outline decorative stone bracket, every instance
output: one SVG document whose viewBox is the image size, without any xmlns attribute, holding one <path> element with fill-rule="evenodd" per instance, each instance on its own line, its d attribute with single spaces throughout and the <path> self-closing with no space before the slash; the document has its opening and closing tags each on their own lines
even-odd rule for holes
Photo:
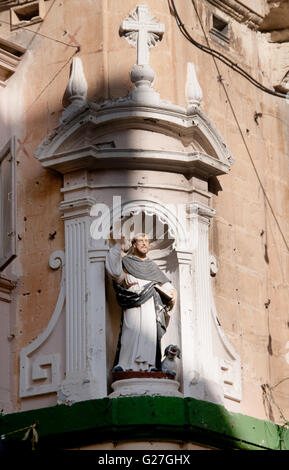
<svg viewBox="0 0 289 470">
<path fill-rule="evenodd" d="M 65 299 L 65 283 L 64 254 L 61 250 L 50 255 L 49 264 L 52 269 L 59 269 L 62 265 L 62 276 L 59 294 L 56 306 L 52 316 L 45 330 L 31 343 L 22 349 L 20 355 L 20 397 L 28 397 L 55 392 L 57 392 L 61 382 L 61 361 L 63 361 L 63 355 L 60 347 L 58 333 L 60 319 L 64 309 Z"/>
<path fill-rule="evenodd" d="M 0 276 L 0 303 L 1 301 L 9 303 L 11 302 L 11 291 L 15 288 L 16 284 L 16 283 L 4 277 Z"/>
</svg>

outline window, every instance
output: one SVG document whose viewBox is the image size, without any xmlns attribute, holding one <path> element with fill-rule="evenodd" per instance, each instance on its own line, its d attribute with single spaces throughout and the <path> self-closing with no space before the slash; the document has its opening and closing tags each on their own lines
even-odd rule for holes
<svg viewBox="0 0 289 470">
<path fill-rule="evenodd" d="M 15 174 L 15 163 L 14 140 L 12 138 L 0 153 L 0 272 L 16 257 L 16 197 Z"/>
<path fill-rule="evenodd" d="M 7 84 L 7 80 L 14 74 L 15 70 L 21 59 L 26 50 L 20 46 L 17 46 L 10 42 L 0 38 L 0 86 L 5 87 Z"/>
<path fill-rule="evenodd" d="M 228 22 L 218 17 L 213 14 L 212 17 L 212 27 L 210 31 L 210 33 L 219 39 L 228 43 L 229 43 L 229 27 Z"/>
<path fill-rule="evenodd" d="M 8 9 L 18 3 L 18 0 L 0 0 L 0 12 Z"/>
<path fill-rule="evenodd" d="M 45 10 L 44 0 L 40 0 L 32 2 L 26 3 L 22 5 L 11 8 L 10 12 L 11 14 L 11 28 L 14 29 L 29 25 L 43 21 Z"/>
</svg>

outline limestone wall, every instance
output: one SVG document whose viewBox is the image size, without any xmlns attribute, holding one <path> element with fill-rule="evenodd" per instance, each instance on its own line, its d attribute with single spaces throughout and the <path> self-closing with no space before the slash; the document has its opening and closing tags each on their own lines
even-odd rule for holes
<svg viewBox="0 0 289 470">
<path fill-rule="evenodd" d="M 264 400 L 261 384 L 274 385 L 289 376 L 288 352 L 289 338 L 288 294 L 289 270 L 288 237 L 289 233 L 288 210 L 289 193 L 288 172 L 288 127 L 289 105 L 286 101 L 262 92 L 224 64 L 217 62 L 219 73 L 212 57 L 193 46 L 181 34 L 166 2 L 162 0 L 146 0 L 148 7 L 158 20 L 165 24 L 166 33 L 156 49 L 151 50 L 151 65 L 156 73 L 155 88 L 163 99 L 185 106 L 185 82 L 187 61 L 194 62 L 204 95 L 202 106 L 224 138 L 236 159 L 230 174 L 219 178 L 220 187 L 212 180 L 213 204 L 217 214 L 211 228 L 211 251 L 218 258 L 220 269 L 213 283 L 219 319 L 225 332 L 241 358 L 242 367 L 243 399 L 240 412 L 256 417 L 281 420 L 274 402 Z M 18 257 L 1 273 L 7 277 L 17 277 L 17 285 L 13 295 L 11 332 L 15 337 L 12 342 L 7 340 L 3 357 L 7 360 L 13 353 L 12 396 L 4 381 L 0 396 L 0 407 L 6 406 L 8 411 L 20 409 L 23 405 L 18 397 L 19 379 L 19 351 L 41 332 L 51 317 L 57 298 L 61 273 L 48 268 L 48 258 L 53 251 L 64 248 L 64 232 L 58 206 L 62 199 L 62 176 L 43 169 L 32 154 L 41 141 L 57 124 L 63 106 L 62 101 L 69 75 L 69 66 L 74 55 L 81 57 L 88 85 L 88 98 L 97 102 L 127 94 L 131 87 L 128 74 L 135 62 L 135 49 L 118 35 L 120 23 L 136 5 L 135 0 L 59 1 L 47 0 L 45 22 L 10 31 L 9 10 L 0 12 L 1 37 L 27 48 L 27 52 L 5 88 L 0 91 L 0 146 L 4 146 L 11 135 L 15 135 L 17 158 L 17 215 Z M 266 36 L 228 17 L 210 3 L 198 1 L 197 6 L 212 48 L 219 50 L 241 66 L 257 80 L 270 88 L 273 58 Z M 207 44 L 190 1 L 175 0 L 179 13 L 196 42 Z M 229 21 L 230 43 L 223 43 L 209 35 L 212 12 Z M 289 417 L 288 380 L 273 389 L 274 398 L 285 416 Z M 257 1 L 257 14 L 264 14 L 264 2 Z"/>
</svg>

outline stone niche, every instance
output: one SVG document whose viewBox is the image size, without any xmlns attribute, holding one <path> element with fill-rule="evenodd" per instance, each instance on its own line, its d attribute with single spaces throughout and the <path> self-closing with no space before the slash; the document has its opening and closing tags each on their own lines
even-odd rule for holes
<svg viewBox="0 0 289 470">
<path fill-rule="evenodd" d="M 36 398 L 42 396 L 42 407 L 53 403 L 67 403 L 109 396 L 111 392 L 111 370 L 117 343 L 121 313 L 115 299 L 111 284 L 105 273 L 105 259 L 109 246 L 107 239 L 92 236 L 99 227 L 99 214 L 103 215 L 101 229 L 108 231 L 113 217 L 125 217 L 125 230 L 128 236 L 135 220 L 146 220 L 153 241 L 150 255 L 167 274 L 178 291 L 178 298 L 162 346 L 163 350 L 168 344 L 179 344 L 182 353 L 177 376 L 178 387 L 174 384 L 175 396 L 191 397 L 223 404 L 236 412 L 241 399 L 241 378 L 239 357 L 225 337 L 218 321 L 211 286 L 211 276 L 217 273 L 217 261 L 209 254 L 209 225 L 214 213 L 210 203 L 212 195 L 208 188 L 208 179 L 228 172 L 233 162 L 232 155 L 214 125 L 200 108 L 202 93 L 193 64 L 188 64 L 186 91 L 188 106 L 184 108 L 162 100 L 152 87 L 154 72 L 149 65 L 149 54 L 140 54 L 140 47 L 148 47 L 149 37 L 139 39 L 137 63 L 131 72 L 131 78 L 136 88 L 127 96 L 98 104 L 87 101 L 87 85 L 80 58 L 73 59 L 70 77 L 65 96 L 68 107 L 64 110 L 58 126 L 39 146 L 35 155 L 45 168 L 55 170 L 63 174 L 63 200 L 59 206 L 65 229 L 65 252 L 52 253 L 50 260 L 51 269 L 61 268 L 63 272 L 58 300 L 49 324 L 36 340 L 21 350 L 20 394 L 24 409 L 40 406 Z M 122 27 L 121 32 L 129 30 L 131 18 L 136 23 L 154 20 L 143 5 L 137 8 Z M 153 387 L 138 388 L 137 394 L 163 395 L 165 390 L 154 383 Z M 157 225 L 165 236 L 159 240 L 154 230 Z M 155 27 L 160 39 L 164 31 L 164 27 Z"/>
</svg>

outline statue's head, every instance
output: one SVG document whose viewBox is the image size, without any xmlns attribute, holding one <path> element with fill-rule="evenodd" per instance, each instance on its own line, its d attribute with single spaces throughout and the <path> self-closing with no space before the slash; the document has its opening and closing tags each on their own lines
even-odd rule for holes
<svg viewBox="0 0 289 470">
<path fill-rule="evenodd" d="M 140 233 L 136 235 L 135 235 L 132 240 L 132 246 L 133 250 L 132 253 L 136 256 L 140 257 L 141 258 L 145 258 L 149 250 L 149 240 L 148 236 L 144 233 Z"/>
</svg>

